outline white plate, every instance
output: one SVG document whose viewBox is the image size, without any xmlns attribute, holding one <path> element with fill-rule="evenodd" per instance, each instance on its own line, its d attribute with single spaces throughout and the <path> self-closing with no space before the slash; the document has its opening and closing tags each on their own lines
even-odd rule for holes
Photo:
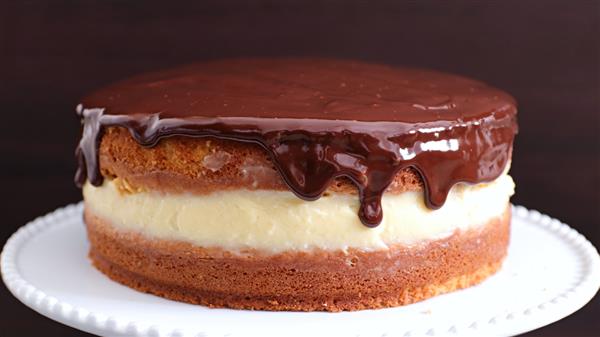
<svg viewBox="0 0 600 337">
<path fill-rule="evenodd" d="M 87 258 L 88 245 L 82 220 L 82 204 L 69 206 L 37 219 L 18 230 L 7 242 L 1 256 L 2 277 L 9 290 L 23 303 L 45 316 L 75 328 L 100 335 L 155 336 L 367 336 L 472 335 L 512 335 L 532 330 L 554 322 L 578 310 L 594 296 L 600 285 L 600 258 L 595 248 L 582 236 L 566 225 L 545 215 L 518 206 L 514 207 L 511 240 L 508 256 L 502 269 L 495 275 L 480 285 L 404 307 L 356 312 L 328 313 L 269 312 L 215 309 L 175 302 L 135 291 L 111 281 L 92 267 Z"/>
</svg>

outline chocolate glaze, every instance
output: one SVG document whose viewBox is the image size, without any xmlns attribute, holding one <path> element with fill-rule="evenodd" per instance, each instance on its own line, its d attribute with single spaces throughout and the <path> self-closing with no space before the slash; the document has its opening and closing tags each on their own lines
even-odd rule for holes
<svg viewBox="0 0 600 337">
<path fill-rule="evenodd" d="M 150 147 L 168 136 L 212 137 L 259 144 L 267 151 L 285 182 L 296 195 L 305 200 L 317 200 L 336 177 L 348 177 L 358 188 L 360 200 L 359 218 L 368 227 L 377 226 L 382 221 L 381 196 L 400 169 L 411 166 L 421 175 L 425 189 L 425 200 L 428 207 L 435 209 L 443 205 L 452 186 L 458 182 L 477 183 L 491 181 L 501 174 L 510 158 L 513 139 L 517 131 L 515 102 L 509 95 L 480 82 L 458 76 L 423 70 L 396 68 L 350 61 L 319 59 L 240 59 L 208 62 L 132 78 L 102 89 L 84 99 L 77 109 L 85 128 L 76 152 L 79 166 L 75 182 L 81 187 L 87 178 L 95 186 L 101 185 L 103 180 L 98 163 L 98 150 L 105 127 L 125 127 L 139 144 Z"/>
</svg>

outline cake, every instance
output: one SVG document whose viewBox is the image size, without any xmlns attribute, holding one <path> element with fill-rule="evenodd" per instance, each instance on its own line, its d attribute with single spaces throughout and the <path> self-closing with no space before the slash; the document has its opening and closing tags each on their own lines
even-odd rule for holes
<svg viewBox="0 0 600 337">
<path fill-rule="evenodd" d="M 114 280 L 135 289 L 174 300 L 214 307 L 263 310 L 330 311 L 370 309 L 404 305 L 479 283 L 497 271 L 507 253 L 511 218 L 509 199 L 515 187 L 508 173 L 516 130 L 516 104 L 510 95 L 476 80 L 429 70 L 393 67 L 348 60 L 290 58 L 279 59 L 220 59 L 142 75 L 110 85 L 84 97 L 76 109 L 84 128 L 76 153 L 79 166 L 75 179 L 84 195 L 84 218 L 90 243 L 89 257 L 96 268 Z"/>
</svg>

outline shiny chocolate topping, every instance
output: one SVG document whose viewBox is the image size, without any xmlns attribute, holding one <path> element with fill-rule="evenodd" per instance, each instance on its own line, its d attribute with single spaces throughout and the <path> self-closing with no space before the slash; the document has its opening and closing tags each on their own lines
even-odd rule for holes
<svg viewBox="0 0 600 337">
<path fill-rule="evenodd" d="M 400 169 L 412 167 L 420 174 L 424 184 L 426 205 L 435 210 L 443 205 L 452 186 L 458 182 L 479 183 L 494 180 L 502 173 L 510 158 L 514 135 L 517 131 L 515 101 L 508 94 L 477 81 L 458 76 L 425 70 L 391 67 L 358 62 L 327 59 L 234 59 L 197 64 L 135 77 L 104 88 L 85 98 L 77 110 L 85 128 L 76 153 L 79 165 L 75 182 L 82 187 L 87 177 L 93 185 L 100 186 L 103 180 L 98 163 L 98 153 L 103 131 L 106 127 L 125 127 L 140 145 L 150 147 L 168 136 L 211 137 L 258 144 L 268 152 L 282 178 L 297 196 L 306 200 L 317 200 L 336 177 L 347 177 L 357 186 L 360 200 L 359 217 L 365 226 L 374 227 L 381 222 L 383 215 L 381 204 L 382 195 Z"/>
</svg>

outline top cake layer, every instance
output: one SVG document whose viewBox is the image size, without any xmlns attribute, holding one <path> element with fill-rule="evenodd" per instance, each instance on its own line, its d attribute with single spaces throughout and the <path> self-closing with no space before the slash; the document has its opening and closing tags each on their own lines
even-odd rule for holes
<svg viewBox="0 0 600 337">
<path fill-rule="evenodd" d="M 298 196 L 308 200 L 318 199 L 333 180 L 339 177 L 348 177 L 357 187 L 361 204 L 359 215 L 365 225 L 376 226 L 382 219 L 381 196 L 399 171 L 408 167 L 415 169 L 422 177 L 427 205 L 431 208 L 441 207 L 451 187 L 458 182 L 480 183 L 493 180 L 502 173 L 509 159 L 516 127 L 514 100 L 507 94 L 477 81 L 432 71 L 390 67 L 357 62 L 321 59 L 238 59 L 204 63 L 136 77 L 102 89 L 85 98 L 77 110 L 84 122 L 84 131 L 78 150 L 80 167 L 76 179 L 82 185 L 87 175 L 94 186 L 102 183 L 98 161 L 98 149 L 105 127 L 125 127 L 139 144 L 153 147 L 162 138 L 171 136 L 210 137 L 258 144 L 267 152 L 286 184 Z"/>
</svg>

